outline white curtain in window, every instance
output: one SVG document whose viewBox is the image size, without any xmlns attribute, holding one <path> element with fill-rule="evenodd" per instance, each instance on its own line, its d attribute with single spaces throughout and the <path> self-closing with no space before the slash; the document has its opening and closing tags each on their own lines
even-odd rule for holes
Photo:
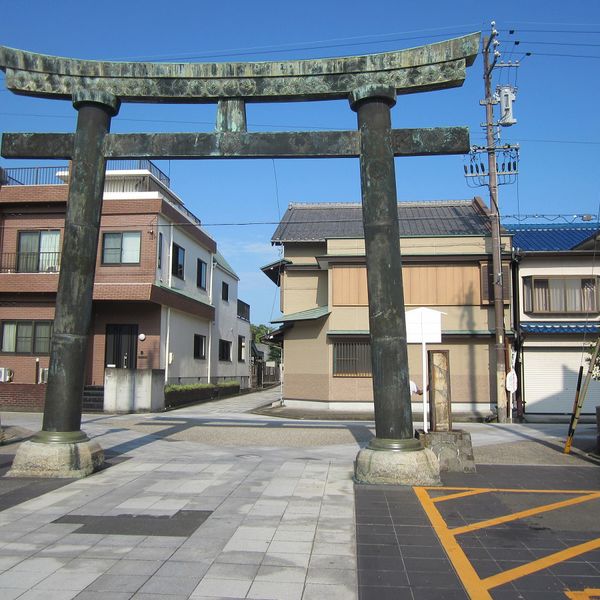
<svg viewBox="0 0 600 600">
<path fill-rule="evenodd" d="M 582 306 L 583 311 L 595 312 L 597 310 L 596 303 L 597 294 L 596 287 L 596 278 L 591 278 L 589 279 L 583 279 L 581 282 Z"/>
<path fill-rule="evenodd" d="M 16 323 L 4 323 L 2 330 L 2 352 L 15 352 L 16 344 Z"/>
<path fill-rule="evenodd" d="M 122 237 L 122 256 L 121 263 L 140 263 L 140 232 L 123 232 Z"/>
<path fill-rule="evenodd" d="M 548 282 L 547 280 L 534 280 L 534 288 L 533 292 L 534 302 L 534 307 L 536 312 L 548 312 L 550 309 Z"/>
<path fill-rule="evenodd" d="M 40 272 L 51 272 L 58 271 L 60 254 L 60 236 L 59 231 L 44 231 L 40 233 Z"/>
<path fill-rule="evenodd" d="M 549 279 L 548 283 L 550 300 L 550 310 L 553 312 L 563 312 L 566 310 L 565 303 L 565 284 L 564 280 Z"/>
<path fill-rule="evenodd" d="M 582 312 L 583 308 L 582 301 L 583 301 L 582 292 L 582 281 L 579 279 L 567 279 L 564 281 L 566 296 L 566 308 L 567 312 Z"/>
</svg>

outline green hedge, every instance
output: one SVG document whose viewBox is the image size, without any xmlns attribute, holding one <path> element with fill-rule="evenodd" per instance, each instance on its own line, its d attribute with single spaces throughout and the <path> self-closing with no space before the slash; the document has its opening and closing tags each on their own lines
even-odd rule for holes
<svg viewBox="0 0 600 600">
<path fill-rule="evenodd" d="M 210 400 L 237 394 L 240 390 L 240 384 L 236 381 L 227 381 L 216 384 L 168 384 L 165 388 L 165 408 L 174 408 L 188 404 L 203 402 Z"/>
</svg>

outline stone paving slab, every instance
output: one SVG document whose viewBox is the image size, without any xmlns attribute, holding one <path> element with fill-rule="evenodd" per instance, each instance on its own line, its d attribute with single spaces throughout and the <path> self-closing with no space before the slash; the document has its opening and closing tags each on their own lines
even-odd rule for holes
<svg viewBox="0 0 600 600">
<path fill-rule="evenodd" d="M 0 477 L 0 598 L 72 600 L 182 600 L 190 598 L 325 599 L 353 600 L 375 592 L 378 598 L 464 598 L 466 593 L 461 578 L 413 491 L 405 488 L 355 488 L 352 478 L 354 457 L 373 433 L 373 422 L 281 419 L 248 412 L 276 400 L 280 391 L 276 389 L 153 415 L 84 415 L 84 431 L 103 446 L 112 466 L 83 480 L 50 482 L 60 487 L 43 488 L 47 481 L 27 480 L 9 490 Z M 448 473 L 444 484 L 489 487 L 508 481 L 515 487 L 561 485 L 588 489 L 595 466 L 584 454 L 584 444 L 570 457 L 559 456 L 562 425 L 492 426 L 468 423 L 476 454 L 479 450 L 478 472 L 464 479 Z M 556 581 L 574 584 L 595 581 L 596 550 L 583 560 L 567 561 L 528 579 L 498 589 L 505 597 L 536 598 L 537 586 L 545 584 L 550 595 Z M 493 575 L 509 561 L 517 562 L 515 548 L 502 546 L 503 537 L 464 534 L 465 552 L 483 574 Z M 569 520 L 538 514 L 537 546 L 521 544 L 520 551 L 537 559 L 557 538 L 565 544 L 578 534 Z M 497 517 L 503 507 L 516 510 L 509 498 L 497 499 L 482 508 L 475 496 L 464 499 L 464 508 L 444 517 L 466 525 L 469 518 Z M 34 433 L 41 425 L 40 415 L 3 413 L 2 423 Z M 544 467 L 515 472 L 514 448 L 521 459 Z M 8 464 L 16 443 L 0 447 L 0 463 Z M 190 521 L 182 531 L 164 525 L 176 522 L 179 515 L 189 515 Z M 581 519 L 582 531 L 596 531 L 592 515 Z M 581 440 L 589 440 L 592 427 L 580 426 Z M 480 465 L 490 455 L 500 464 L 490 467 Z M 522 497 L 524 507 L 532 507 L 533 500 Z"/>
</svg>

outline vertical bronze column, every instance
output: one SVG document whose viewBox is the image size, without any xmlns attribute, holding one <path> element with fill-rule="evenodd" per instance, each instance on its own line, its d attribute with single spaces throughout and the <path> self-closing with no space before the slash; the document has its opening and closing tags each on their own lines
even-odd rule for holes
<svg viewBox="0 0 600 600">
<path fill-rule="evenodd" d="M 78 112 L 77 127 L 74 140 L 60 270 L 42 431 L 33 438 L 36 442 L 75 443 L 87 440 L 87 436 L 81 430 L 81 402 L 86 366 L 88 337 L 91 322 L 93 289 L 105 175 L 104 139 L 110 128 L 111 117 L 117 114 L 120 100 L 109 94 L 83 90 L 74 93 L 73 103 Z"/>
<path fill-rule="evenodd" d="M 394 158 L 392 146 L 390 109 L 396 102 L 395 88 L 381 85 L 368 85 L 354 91 L 350 97 L 351 108 L 357 112 L 360 135 L 360 164 L 367 275 L 376 437 L 370 441 L 369 448 L 376 450 L 391 450 L 412 451 L 421 449 L 420 441 L 414 439 L 409 381 L 405 315 L 401 263 Z"/>
</svg>

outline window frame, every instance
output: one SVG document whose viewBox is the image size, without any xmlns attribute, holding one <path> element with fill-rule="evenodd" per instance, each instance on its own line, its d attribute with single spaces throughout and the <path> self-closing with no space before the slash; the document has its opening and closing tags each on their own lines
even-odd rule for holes
<svg viewBox="0 0 600 600">
<path fill-rule="evenodd" d="M 122 231 L 108 231 L 102 232 L 101 259 L 101 265 L 110 267 L 117 266 L 124 266 L 141 265 L 141 230 L 124 230 Z M 138 240 L 137 261 L 133 261 L 123 262 L 123 234 L 137 234 Z M 106 262 L 106 249 L 105 242 L 108 236 L 120 236 L 119 257 L 119 262 Z M 111 248 L 108 250 L 116 250 Z"/>
<path fill-rule="evenodd" d="M 47 229 L 28 229 L 18 230 L 17 235 L 16 271 L 24 273 L 58 272 L 60 268 L 61 250 L 61 233 L 59 228 L 49 228 Z M 42 235 L 50 233 L 57 235 L 58 239 L 58 250 L 51 252 L 42 252 Z M 21 243 L 24 235 L 30 235 L 34 233 L 37 239 L 36 248 L 35 252 L 23 252 L 21 249 Z M 22 255 L 33 255 L 24 261 L 27 264 L 35 260 L 35 270 L 27 268 L 23 270 L 21 268 Z M 41 265 L 46 254 L 56 255 L 53 260 L 47 261 L 48 266 L 44 269 Z"/>
<path fill-rule="evenodd" d="M 246 340 L 245 336 L 238 335 L 238 362 L 245 363 L 247 354 Z"/>
<path fill-rule="evenodd" d="M 53 335 L 53 320 L 47 320 L 9 319 L 0 321 L 0 354 L 10 354 L 26 356 L 34 356 L 41 355 L 45 356 L 50 355 L 52 335 Z M 13 323 L 15 327 L 14 346 L 14 350 L 3 350 L 4 344 L 5 326 Z M 28 339 L 24 336 L 19 337 L 19 326 L 28 326 L 32 329 L 29 338 L 29 350 L 18 350 L 19 346 L 19 340 Z M 49 336 L 40 336 L 37 330 L 43 326 L 49 328 Z M 47 351 L 39 348 L 40 340 L 47 340 Z"/>
<path fill-rule="evenodd" d="M 355 338 L 353 339 L 337 339 L 333 341 L 332 364 L 332 376 L 343 378 L 372 378 L 371 351 L 371 345 L 369 340 Z M 352 368 L 342 368 L 342 363 L 344 362 Z"/>
<path fill-rule="evenodd" d="M 206 360 L 206 336 L 201 334 L 194 334 L 193 343 L 193 358 L 199 360 Z"/>
<path fill-rule="evenodd" d="M 185 280 L 185 248 L 173 241 L 172 246 L 171 274 L 179 279 Z M 182 259 L 180 262 L 180 258 Z"/>
<path fill-rule="evenodd" d="M 226 302 L 230 301 L 229 300 L 229 285 L 226 281 L 222 281 L 222 286 L 221 299 Z"/>
<path fill-rule="evenodd" d="M 159 232 L 158 235 L 157 261 L 157 269 L 162 270 L 163 247 L 163 236 L 162 232 Z"/>
<path fill-rule="evenodd" d="M 526 314 L 537 315 L 577 315 L 596 314 L 600 313 L 599 290 L 599 276 L 591 274 L 589 275 L 571 275 L 567 276 L 553 275 L 530 275 L 522 277 L 523 311 Z M 583 282 L 587 280 L 592 281 L 594 286 L 593 293 L 593 298 L 594 306 L 590 308 L 584 307 L 583 296 L 580 296 L 582 306 L 581 310 L 576 310 L 569 307 L 568 291 L 566 284 L 567 281 L 580 281 L 580 292 L 583 291 Z M 537 306 L 535 290 L 535 282 L 546 282 L 548 289 L 548 295 L 549 309 L 545 310 Z M 563 283 L 562 296 L 562 302 L 565 308 L 563 309 L 556 308 L 551 305 L 552 297 L 550 289 L 550 281 L 560 281 Z"/>
<path fill-rule="evenodd" d="M 207 288 L 207 272 L 208 264 L 203 260 L 197 257 L 197 263 L 196 284 L 199 289 L 206 290 Z"/>
<path fill-rule="evenodd" d="M 219 362 L 232 362 L 232 342 L 228 340 L 220 339 L 219 338 L 218 357 Z M 226 354 L 228 358 L 224 358 Z M 225 353 L 225 349 L 227 350 Z"/>
</svg>

